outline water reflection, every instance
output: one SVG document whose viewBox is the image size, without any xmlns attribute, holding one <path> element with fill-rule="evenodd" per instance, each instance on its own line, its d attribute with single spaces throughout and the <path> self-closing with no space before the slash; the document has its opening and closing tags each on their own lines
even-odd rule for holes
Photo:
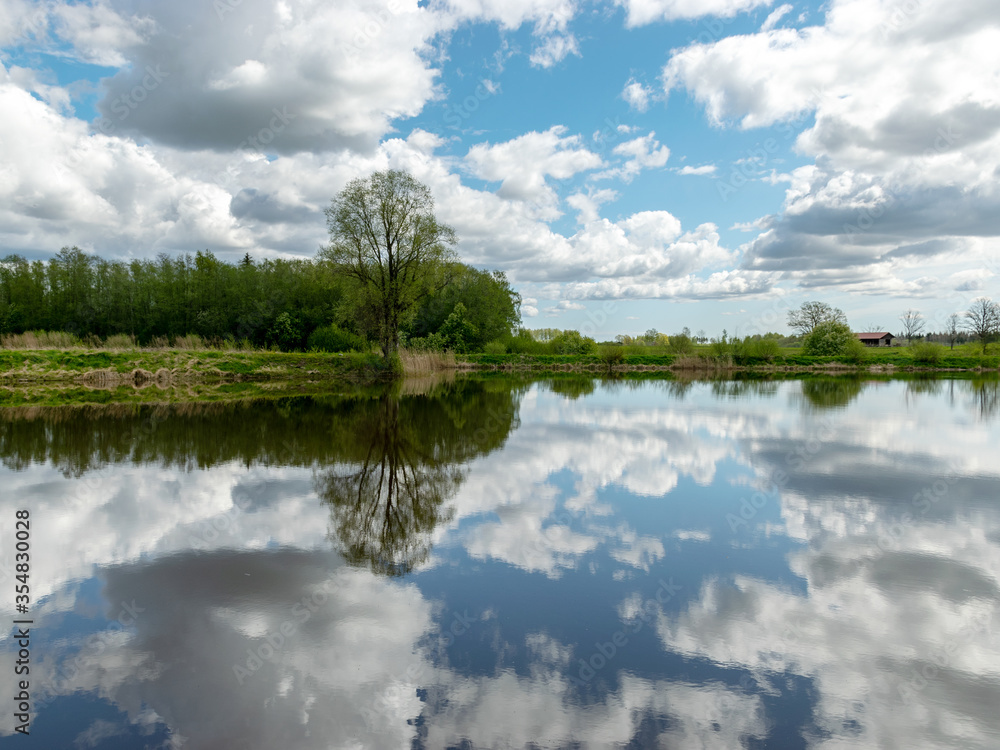
<svg viewBox="0 0 1000 750">
<path fill-rule="evenodd" d="M 865 380 L 855 375 L 844 375 L 846 376 L 812 378 L 802 381 L 801 395 L 808 406 L 815 409 L 826 409 L 843 408 L 856 399 L 865 387 Z"/>
<path fill-rule="evenodd" d="M 346 450 L 338 465 L 320 470 L 316 478 L 316 494 L 331 507 L 332 536 L 338 540 L 349 562 L 369 564 L 374 571 L 394 575 L 406 574 L 428 557 L 431 536 L 438 523 L 451 518 L 443 504 L 454 494 L 464 478 L 463 463 L 501 447 L 516 422 L 515 402 L 507 392 L 458 393 L 456 388 L 445 389 L 448 398 L 400 398 L 387 392 L 374 403 L 365 403 L 345 414 L 335 427 Z"/>
<path fill-rule="evenodd" d="M 418 393 L 262 401 L 228 406 L 4 413 L 0 423 L 4 492 L 0 515 L 27 503 L 37 518 L 38 658 L 34 674 L 42 705 L 35 722 L 58 738 L 42 747 L 403 747 L 996 747 L 1000 738 L 1000 653 L 994 631 L 1000 610 L 1000 473 L 993 454 L 1000 427 L 979 393 L 995 400 L 996 380 L 926 381 L 838 380 L 712 383 L 621 379 L 576 385 L 472 379 Z M 12 700 L 11 685 L 0 682 L 0 700 Z M 12 734 L 12 718 L 1 718 L 0 733 Z"/>
</svg>

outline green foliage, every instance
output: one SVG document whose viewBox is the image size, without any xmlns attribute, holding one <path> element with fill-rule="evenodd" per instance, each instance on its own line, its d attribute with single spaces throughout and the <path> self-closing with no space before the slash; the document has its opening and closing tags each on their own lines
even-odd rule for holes
<svg viewBox="0 0 1000 750">
<path fill-rule="evenodd" d="M 562 332 L 550 340 L 549 344 L 553 349 L 555 354 L 574 355 L 586 355 L 593 354 L 597 349 L 596 341 L 592 338 L 582 336 L 578 331 L 572 330 L 567 330 Z"/>
<path fill-rule="evenodd" d="M 773 338 L 749 337 L 742 340 L 734 339 L 729 343 L 734 361 L 738 364 L 754 364 L 771 363 L 781 355 L 781 348 Z"/>
<path fill-rule="evenodd" d="M 505 275 L 500 271 L 488 272 L 453 263 L 448 269 L 448 283 L 421 302 L 412 321 L 405 329 L 409 338 L 422 338 L 439 331 L 459 303 L 465 308 L 464 317 L 476 330 L 465 331 L 463 338 L 466 347 L 471 351 L 480 350 L 490 341 L 503 340 L 511 336 L 511 332 L 520 324 L 520 295 L 512 289 Z"/>
<path fill-rule="evenodd" d="M 456 236 L 450 227 L 438 223 L 434 215 L 434 203 L 430 190 L 403 170 L 387 170 L 350 181 L 332 202 L 326 213 L 332 243 L 322 251 L 323 257 L 353 282 L 352 295 L 356 306 L 362 309 L 378 340 L 384 357 L 388 359 L 398 349 L 400 329 L 415 315 L 418 302 L 447 284 L 448 271 L 455 259 L 448 246 L 455 244 Z"/>
<path fill-rule="evenodd" d="M 483 352 L 486 354 L 497 355 L 502 355 L 507 353 L 507 346 L 503 341 L 497 340 L 488 342 L 483 348 Z"/>
<path fill-rule="evenodd" d="M 928 342 L 919 342 L 908 348 L 915 363 L 927 365 L 937 365 L 947 353 L 948 350 L 940 344 Z"/>
<path fill-rule="evenodd" d="M 670 335 L 669 344 L 669 348 L 672 353 L 679 355 L 687 355 L 693 353 L 695 346 L 693 341 L 689 334 L 682 333 Z"/>
<path fill-rule="evenodd" d="M 332 323 L 316 329 L 308 338 L 308 349 L 317 351 L 328 352 L 367 351 L 368 345 L 364 338 L 341 328 Z"/>
<path fill-rule="evenodd" d="M 301 348 L 302 342 L 302 332 L 298 322 L 287 312 L 282 312 L 276 318 L 270 329 L 268 336 L 269 342 L 276 346 L 282 351 L 293 351 Z"/>
<path fill-rule="evenodd" d="M 621 365 L 625 360 L 625 354 L 621 346 L 603 346 L 598 352 L 598 358 L 607 368 L 610 372 L 616 366 Z"/>
<path fill-rule="evenodd" d="M 842 358 L 851 363 L 857 365 L 861 365 L 869 359 L 869 348 L 856 337 L 848 341 L 842 354 Z"/>
<path fill-rule="evenodd" d="M 860 343 L 848 325 L 838 320 L 827 320 L 817 324 L 805 338 L 802 349 L 803 354 L 810 356 L 828 356 L 835 357 L 847 354 L 852 341 Z"/>
<path fill-rule="evenodd" d="M 287 312 L 305 334 L 333 319 L 343 297 L 343 281 L 332 274 L 328 265 L 306 260 L 273 260 L 241 265 L 226 263 L 207 252 L 171 257 L 163 254 L 152 260 L 111 261 L 83 253 L 75 248 L 66 248 L 47 262 L 30 262 L 19 256 L 9 256 L 0 261 L 0 318 L 0 323 L 9 334 L 43 330 L 66 331 L 82 339 L 92 335 L 103 339 L 117 334 L 132 335 L 140 346 L 156 340 L 197 334 L 206 339 L 246 339 L 258 347 L 272 343 L 270 336 L 280 313 Z"/>
<path fill-rule="evenodd" d="M 459 302 L 445 321 L 437 333 L 441 338 L 444 344 L 444 348 L 459 353 L 464 353 L 468 351 L 470 341 L 476 340 L 478 333 L 477 327 L 468 320 L 467 310 L 464 304 Z"/>
</svg>

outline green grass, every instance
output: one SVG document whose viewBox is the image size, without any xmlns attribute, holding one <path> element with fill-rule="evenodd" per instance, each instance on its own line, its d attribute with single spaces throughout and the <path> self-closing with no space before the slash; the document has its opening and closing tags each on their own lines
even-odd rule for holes
<svg viewBox="0 0 1000 750">
<path fill-rule="evenodd" d="M 289 353 L 262 351 L 170 350 L 96 351 L 30 350 L 0 350 L 0 384 L 5 383 L 72 381 L 89 372 L 107 370 L 125 374 L 138 369 L 154 374 L 163 369 L 171 371 L 174 380 L 235 380 L 344 379 L 354 381 L 376 381 L 392 376 L 380 357 L 370 354 Z"/>
<path fill-rule="evenodd" d="M 891 366 L 901 369 L 928 369 L 995 370 L 1000 368 L 1000 355 L 993 351 L 983 357 L 975 346 L 944 350 L 935 366 L 915 361 L 913 354 L 907 347 L 875 348 L 867 350 L 865 361 L 858 366 L 844 358 L 802 355 L 800 348 L 784 348 L 772 359 L 746 357 L 736 367 L 761 367 L 767 369 L 786 367 L 815 367 L 834 364 L 852 367 Z M 556 369 L 570 367 L 585 369 L 606 367 L 599 356 L 589 355 L 469 354 L 460 357 L 460 361 L 481 367 L 517 367 L 537 369 Z M 621 364 L 627 367 L 670 367 L 679 357 L 666 352 L 664 347 L 631 347 L 623 347 L 625 356 Z M 711 350 L 706 346 L 698 346 L 690 357 L 704 358 L 706 367 L 711 366 Z"/>
</svg>

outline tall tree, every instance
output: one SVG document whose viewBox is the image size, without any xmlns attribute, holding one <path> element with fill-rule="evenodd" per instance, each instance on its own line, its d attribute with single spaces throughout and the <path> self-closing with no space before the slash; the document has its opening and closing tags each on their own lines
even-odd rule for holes
<svg viewBox="0 0 1000 750">
<path fill-rule="evenodd" d="M 980 340 L 985 355 L 990 339 L 1000 331 L 1000 305 L 985 297 L 980 297 L 975 300 L 965 314 L 966 322 L 966 329 Z"/>
<path fill-rule="evenodd" d="M 788 316 L 788 325 L 802 335 L 809 335 L 819 324 L 832 321 L 847 324 L 847 319 L 842 310 L 833 307 L 826 303 L 818 301 L 810 301 L 802 304 L 798 309 L 789 311 Z"/>
<path fill-rule="evenodd" d="M 912 338 L 919 335 L 925 326 L 925 322 L 922 315 L 917 310 L 909 309 L 899 318 L 903 325 L 903 334 L 906 339 L 908 344 L 911 342 Z"/>
<path fill-rule="evenodd" d="M 952 313 L 947 320 L 947 324 L 946 333 L 951 349 L 954 349 L 955 343 L 959 336 L 960 316 L 956 313 Z"/>
<path fill-rule="evenodd" d="M 351 181 L 332 202 L 326 213 L 332 243 L 321 253 L 356 281 L 361 303 L 369 312 L 384 357 L 388 358 L 398 350 L 399 328 L 413 312 L 417 303 L 436 288 L 441 288 L 448 262 L 453 260 L 453 254 L 448 247 L 457 241 L 453 229 L 437 222 L 433 212 L 434 205 L 430 190 L 407 173 L 399 170 L 389 170 Z"/>
</svg>

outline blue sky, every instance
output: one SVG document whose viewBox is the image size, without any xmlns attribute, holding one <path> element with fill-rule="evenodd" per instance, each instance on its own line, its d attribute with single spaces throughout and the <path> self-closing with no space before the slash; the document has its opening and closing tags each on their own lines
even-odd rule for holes
<svg viewBox="0 0 1000 750">
<path fill-rule="evenodd" d="M 225 258 L 313 256 L 326 237 L 323 209 L 349 179 L 379 169 L 403 167 L 432 188 L 440 217 L 457 229 L 461 257 L 479 267 L 504 269 L 523 296 L 526 327 L 580 328 L 600 339 L 647 329 L 749 333 L 784 329 L 787 310 L 813 298 L 842 307 L 855 327 L 899 331 L 899 314 L 915 307 L 935 326 L 979 296 L 998 297 L 1000 134 L 1000 14 L 989 0 L 832 0 L 827 3 L 756 0 L 511 0 L 380 0 L 373 2 L 294 0 L 180 0 L 169 5 L 127 0 L 67 3 L 0 0 L 0 252 L 45 258 L 69 244 L 112 258 L 210 250 Z"/>
</svg>

